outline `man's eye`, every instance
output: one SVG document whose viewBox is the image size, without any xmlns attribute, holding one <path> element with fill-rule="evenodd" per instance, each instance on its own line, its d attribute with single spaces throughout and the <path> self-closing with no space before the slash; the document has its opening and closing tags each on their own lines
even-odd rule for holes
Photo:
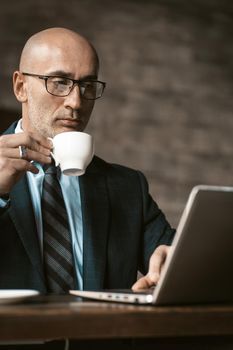
<svg viewBox="0 0 233 350">
<path fill-rule="evenodd" d="M 64 85 L 69 85 L 69 81 L 65 79 L 58 78 L 54 78 L 53 81 L 53 83 L 57 85 L 57 86 L 61 85 L 59 86 Z"/>
<path fill-rule="evenodd" d="M 86 88 L 84 89 L 87 89 L 89 90 L 95 88 L 95 83 L 93 82 L 86 82 L 82 85 Z"/>
</svg>

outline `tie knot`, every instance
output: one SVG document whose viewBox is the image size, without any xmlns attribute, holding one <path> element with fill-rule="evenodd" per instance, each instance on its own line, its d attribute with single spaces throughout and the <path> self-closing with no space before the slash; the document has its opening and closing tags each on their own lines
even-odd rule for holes
<svg viewBox="0 0 233 350">
<path fill-rule="evenodd" d="M 48 165 L 44 166 L 44 170 L 45 174 L 55 174 L 56 176 L 57 172 L 57 169 L 54 164 L 50 164 L 52 165 Z"/>
<path fill-rule="evenodd" d="M 56 167 L 54 162 L 52 162 L 52 163 L 48 165 L 44 165 L 44 167 L 43 167 L 45 175 L 55 175 L 59 178 L 60 178 L 61 172 L 60 167 Z"/>
</svg>

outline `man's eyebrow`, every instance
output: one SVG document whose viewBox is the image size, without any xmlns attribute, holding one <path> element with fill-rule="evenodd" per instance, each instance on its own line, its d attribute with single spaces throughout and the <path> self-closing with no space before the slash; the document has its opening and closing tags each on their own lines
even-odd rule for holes
<svg viewBox="0 0 233 350">
<path fill-rule="evenodd" d="M 47 75 L 56 76 L 66 77 L 69 78 L 73 79 L 73 73 L 61 70 L 55 70 L 57 71 L 52 71 L 47 73 Z M 95 80 L 97 79 L 97 75 L 87 75 L 82 77 L 78 80 Z"/>
</svg>

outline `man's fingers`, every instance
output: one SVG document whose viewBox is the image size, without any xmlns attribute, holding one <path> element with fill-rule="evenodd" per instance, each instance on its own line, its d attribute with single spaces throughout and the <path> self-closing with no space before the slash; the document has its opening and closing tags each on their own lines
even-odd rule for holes
<svg viewBox="0 0 233 350">
<path fill-rule="evenodd" d="M 40 135 L 41 134 L 34 133 L 30 133 L 29 136 L 33 139 L 31 140 L 36 140 L 41 146 L 50 150 L 53 148 L 53 144 L 51 140 L 45 137 Z"/>
<path fill-rule="evenodd" d="M 148 274 L 152 274 L 153 275 L 155 273 L 159 275 L 160 275 L 161 271 L 162 268 L 167 256 L 169 249 L 169 247 L 165 245 L 160 245 L 160 246 L 156 248 L 150 259 L 149 268 Z"/>
<path fill-rule="evenodd" d="M 15 171 L 19 172 L 22 171 L 28 171 L 33 173 L 36 174 L 40 171 L 39 170 L 36 166 L 29 162 L 25 160 L 15 160 L 14 163 L 14 167 Z M 22 163 L 23 161 L 23 165 Z"/>
<path fill-rule="evenodd" d="M 51 147 L 51 141 L 40 135 L 32 133 L 28 134 L 29 133 L 18 133 L 11 135 L 4 135 L 0 137 L 0 157 L 16 159 L 23 159 L 29 161 L 35 161 L 43 164 L 47 164 L 51 163 L 51 157 L 50 153 Z"/>
<path fill-rule="evenodd" d="M 26 151 L 22 158 L 21 156 L 19 148 L 19 147 L 15 148 L 4 148 L 0 149 L 0 156 L 1 158 L 14 159 L 23 159 L 28 161 L 32 161 L 32 160 L 36 161 L 40 163 L 47 164 L 51 163 L 51 158 L 49 154 L 48 156 L 43 154 L 26 148 Z"/>
<path fill-rule="evenodd" d="M 134 291 L 137 291 L 143 289 L 147 289 L 148 287 L 148 285 L 146 277 L 144 277 L 146 276 L 142 277 L 139 279 L 137 281 L 132 287 L 133 292 Z"/>
<path fill-rule="evenodd" d="M 26 149 L 26 153 L 24 155 L 23 159 L 29 161 L 34 161 L 45 164 L 50 164 L 51 162 L 51 155 L 47 156 L 41 153 L 33 151 L 29 149 Z"/>
<path fill-rule="evenodd" d="M 44 137 L 43 136 L 32 133 L 28 134 L 29 133 L 19 133 L 15 134 L 7 135 L 2 135 L 0 138 L 0 148 L 17 148 L 20 146 L 24 146 L 29 149 L 43 153 L 45 155 L 49 155 L 52 148 L 52 144 L 51 141 Z"/>
<path fill-rule="evenodd" d="M 4 158 L 2 159 L 0 159 L 0 167 L 2 172 L 9 172 L 9 175 L 18 172 L 25 172 L 27 171 L 38 172 L 36 167 L 32 164 L 34 163 L 29 162 L 26 160 L 22 159 Z"/>
<path fill-rule="evenodd" d="M 151 275 L 149 273 L 145 276 L 144 276 L 137 280 L 137 282 L 132 286 L 132 290 L 135 291 L 143 290 L 144 289 L 148 289 L 156 284 L 159 278 L 159 274 L 158 276 L 157 274 Z"/>
<path fill-rule="evenodd" d="M 31 163 L 34 161 L 44 164 L 50 164 L 51 162 L 50 152 L 51 146 L 51 142 L 42 136 L 35 134 L 31 134 L 24 132 L 15 134 L 7 135 L 0 136 L 0 171 L 1 175 L 0 184 L 0 193 L 2 194 L 10 192 L 10 191 L 14 185 L 20 178 L 25 172 L 29 171 L 35 174 L 38 173 L 38 169 Z"/>
<path fill-rule="evenodd" d="M 165 245 L 160 245 L 160 246 L 156 248 L 154 252 L 151 256 L 149 264 L 149 270 L 147 274 L 143 277 L 138 280 L 132 287 L 133 290 L 147 289 L 157 284 L 158 281 L 160 277 L 161 271 L 164 265 L 167 256 L 170 249 L 170 247 Z"/>
<path fill-rule="evenodd" d="M 40 135 L 33 133 L 31 133 L 27 139 L 24 145 L 24 143 L 21 144 L 28 148 L 34 151 L 36 151 L 43 154 L 47 156 L 50 156 L 51 151 L 52 147 L 52 142 L 48 139 Z"/>
</svg>

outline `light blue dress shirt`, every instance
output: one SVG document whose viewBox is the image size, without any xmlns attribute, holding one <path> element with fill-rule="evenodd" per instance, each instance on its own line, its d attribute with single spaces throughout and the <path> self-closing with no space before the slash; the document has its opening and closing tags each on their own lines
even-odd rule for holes
<svg viewBox="0 0 233 350">
<path fill-rule="evenodd" d="M 81 205 L 80 189 L 78 176 L 69 176 L 61 174 L 60 179 L 59 179 L 67 211 L 70 228 L 72 239 L 73 252 L 76 276 L 77 289 L 83 289 L 83 225 Z M 36 223 L 38 236 L 42 255 L 43 255 L 43 231 L 41 207 L 41 199 L 44 174 L 43 168 L 40 164 L 36 163 L 35 164 L 39 171 L 37 175 L 30 172 L 27 172 L 28 181 Z M 15 130 L 15 133 L 22 132 L 21 121 L 19 121 Z"/>
</svg>

